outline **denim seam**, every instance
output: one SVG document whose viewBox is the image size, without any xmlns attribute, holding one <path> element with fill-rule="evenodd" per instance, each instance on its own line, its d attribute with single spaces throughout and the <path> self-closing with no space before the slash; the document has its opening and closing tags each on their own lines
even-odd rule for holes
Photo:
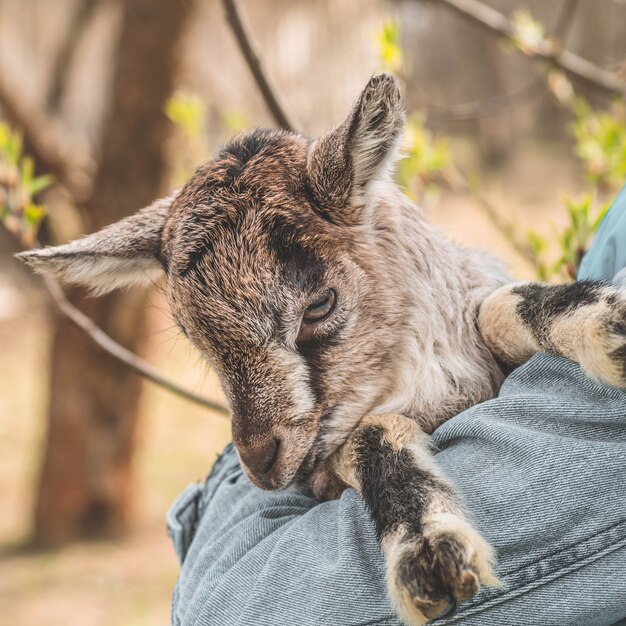
<svg viewBox="0 0 626 626">
<path fill-rule="evenodd" d="M 394 624 L 397 624 L 397 617 L 393 616 L 388 617 L 380 619 L 370 620 L 372 621 L 354 623 L 353 626 L 386 626 L 384 625 L 394 626 Z"/>
<path fill-rule="evenodd" d="M 536 579 L 530 581 L 518 587 L 508 589 L 502 594 L 470 607 L 456 615 L 444 621 L 439 621 L 433 622 L 433 625 L 438 624 L 450 624 L 475 614 L 483 612 L 513 598 L 518 597 L 543 586 L 573 572 L 593 563 L 604 556 L 608 555 L 622 548 L 626 547 L 626 537 L 623 538 L 614 543 L 606 545 L 579 561 L 574 562 L 564 567 L 558 569 Z"/>
<path fill-rule="evenodd" d="M 446 619 L 432 622 L 433 626 L 451 624 L 467 617 L 481 613 L 512 599 L 534 590 L 595 562 L 599 559 L 626 546 L 626 536 L 615 542 L 604 546 L 581 560 L 556 570 L 513 589 L 509 589 L 502 594 L 469 607 Z M 385 617 L 378 620 L 354 623 L 354 626 L 381 626 L 392 623 L 393 617 Z M 571 545 L 563 550 L 529 565 L 535 566 L 542 562 L 554 560 L 561 553 L 572 549 Z M 610 533 L 617 526 L 612 526 L 593 538 Z M 626 525 L 622 523 L 617 525 L 618 528 Z"/>
<path fill-rule="evenodd" d="M 517 575 L 534 566 L 538 567 L 543 563 L 553 560 L 557 560 L 559 556 L 566 552 L 575 550 L 586 543 L 600 538 L 604 536 L 608 536 L 612 533 L 618 533 L 623 526 L 624 530 L 624 539 L 626 539 L 626 522 L 622 520 L 594 534 L 578 540 L 554 552 L 542 556 L 519 567 L 514 568 L 508 571 L 502 571 L 501 574 L 508 577 Z M 605 548 L 604 547 L 596 549 L 592 554 Z M 610 545 L 614 542 L 608 542 L 605 547 Z"/>
<path fill-rule="evenodd" d="M 604 556 L 626 547 L 626 535 L 616 541 L 602 546 L 583 559 L 579 560 L 518 586 L 506 589 L 503 593 L 472 605 L 454 615 L 442 620 L 436 620 L 432 622 L 433 626 L 444 626 L 483 612 L 495 607 L 507 601 L 539 588 L 562 577 L 593 563 Z M 559 552 L 527 566 L 536 566 L 541 563 L 553 561 L 561 553 L 572 549 L 572 545 Z M 370 622 L 360 622 L 354 626 L 383 626 L 389 623 L 389 617 L 381 620 Z M 615 530 L 622 526 L 626 529 L 626 522 L 613 526 L 589 539 L 596 539 Z M 527 568 L 522 568 L 516 572 Z"/>
<path fill-rule="evenodd" d="M 608 555 L 626 545 L 626 521 L 622 521 L 591 536 L 507 572 L 502 572 L 503 577 L 509 579 L 509 586 L 496 595 L 489 594 L 481 600 L 477 598 L 477 602 L 471 602 L 457 614 L 444 620 L 437 620 L 432 624 L 447 625 L 498 606 L 504 602 L 530 592 L 593 563 L 604 555 Z M 240 467 L 224 468 L 226 452 L 233 447 L 231 443 L 216 461 L 196 501 L 199 510 L 197 520 L 201 518 L 216 489 L 209 489 L 212 479 L 219 478 L 220 469 L 225 477 L 241 472 Z M 391 615 L 376 620 L 354 623 L 354 626 L 380 626 L 397 623 Z M 578 555 L 586 549 L 596 547 L 583 558 Z M 195 534 L 197 528 L 193 528 L 192 538 Z"/>
</svg>

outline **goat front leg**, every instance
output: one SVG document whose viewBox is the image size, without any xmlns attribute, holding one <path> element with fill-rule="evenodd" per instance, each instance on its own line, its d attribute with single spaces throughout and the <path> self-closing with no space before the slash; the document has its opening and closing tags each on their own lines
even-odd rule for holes
<svg viewBox="0 0 626 626">
<path fill-rule="evenodd" d="M 399 415 L 376 415 L 366 417 L 331 459 L 331 466 L 342 481 L 356 489 L 363 497 L 374 518 L 378 537 L 386 557 L 388 591 L 401 618 L 410 626 L 418 626 L 452 611 L 458 603 L 473 596 L 482 584 L 495 585 L 500 584 L 492 572 L 493 551 L 465 515 L 459 498 L 450 484 L 439 472 L 429 448 L 429 438 L 413 420 Z"/>
<path fill-rule="evenodd" d="M 491 352 L 506 365 L 515 366 L 522 364 L 535 353 L 541 351 L 577 361 L 590 377 L 618 387 L 626 387 L 626 290 L 598 282 L 582 281 L 563 285 L 547 285 L 539 283 L 517 283 L 502 287 L 489 296 L 481 305 L 478 319 L 480 332 Z"/>
</svg>

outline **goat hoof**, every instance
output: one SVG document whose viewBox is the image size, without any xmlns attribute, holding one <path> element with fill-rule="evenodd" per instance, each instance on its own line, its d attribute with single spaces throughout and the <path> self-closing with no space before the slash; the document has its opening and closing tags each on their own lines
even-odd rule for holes
<svg viewBox="0 0 626 626">
<path fill-rule="evenodd" d="M 621 290 L 620 294 L 610 299 L 609 303 L 610 309 L 605 318 L 603 332 L 599 334 L 604 340 L 603 344 L 608 354 L 608 361 L 605 368 L 606 371 L 602 371 L 599 377 L 602 381 L 621 388 L 626 388 L 626 290 Z"/>
<path fill-rule="evenodd" d="M 597 303 L 584 307 L 570 315 L 571 319 L 564 322 L 576 327 L 573 357 L 579 361 L 584 371 L 591 377 L 604 383 L 622 388 L 626 388 L 626 290 L 604 287 L 605 291 Z M 554 332 L 559 332 L 561 326 L 556 322 Z M 566 326 L 564 332 L 574 333 Z"/>
<path fill-rule="evenodd" d="M 391 595 L 402 619 L 411 626 L 421 626 L 433 619 L 449 615 L 454 612 L 458 604 L 474 596 L 482 585 L 501 585 L 492 571 L 493 553 L 490 547 L 479 534 L 466 520 L 450 515 L 441 515 L 439 521 L 431 521 L 421 536 L 412 538 L 405 532 L 389 553 L 388 577 Z"/>
</svg>

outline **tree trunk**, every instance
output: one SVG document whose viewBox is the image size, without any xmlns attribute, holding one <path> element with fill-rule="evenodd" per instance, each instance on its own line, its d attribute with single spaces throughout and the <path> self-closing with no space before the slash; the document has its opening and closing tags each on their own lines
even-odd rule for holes
<svg viewBox="0 0 626 626">
<path fill-rule="evenodd" d="M 98 348 L 67 320 L 58 317 L 52 346 L 48 433 L 35 514 L 35 539 L 38 543 L 53 544 L 78 538 L 118 534 L 127 528 L 131 517 L 133 497 L 132 462 L 140 388 L 140 380 Z M 170 125 L 164 113 L 165 103 L 172 89 L 177 65 L 177 52 L 191 8 L 191 0 L 124 0 L 122 25 L 109 115 L 103 125 L 101 158 L 91 198 L 82 207 L 92 231 L 121 218 L 149 203 L 164 192 L 167 171 L 165 151 Z M 98 299 L 73 294 L 73 300 L 110 335 L 132 350 L 140 350 L 145 319 L 145 293 L 114 293 Z"/>
</svg>

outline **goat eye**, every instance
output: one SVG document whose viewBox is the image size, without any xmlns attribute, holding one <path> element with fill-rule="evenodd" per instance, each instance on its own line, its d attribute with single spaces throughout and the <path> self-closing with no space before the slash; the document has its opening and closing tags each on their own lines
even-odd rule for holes
<svg viewBox="0 0 626 626">
<path fill-rule="evenodd" d="M 305 310 L 303 316 L 303 322 L 310 324 L 312 324 L 320 321 L 327 317 L 334 309 L 336 300 L 336 294 L 334 290 L 330 289 L 309 305 Z"/>
</svg>

